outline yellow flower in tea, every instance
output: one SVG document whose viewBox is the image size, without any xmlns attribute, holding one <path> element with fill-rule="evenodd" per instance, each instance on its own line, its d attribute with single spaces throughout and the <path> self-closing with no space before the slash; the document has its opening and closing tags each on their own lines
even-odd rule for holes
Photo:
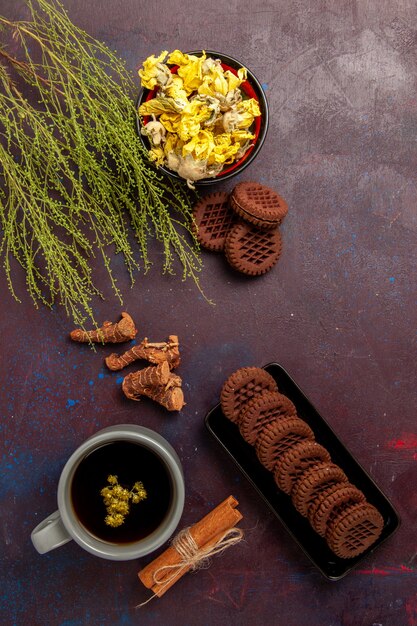
<svg viewBox="0 0 417 626">
<path fill-rule="evenodd" d="M 117 476 L 113 475 L 109 475 L 107 481 L 110 486 L 104 487 L 100 493 L 103 499 L 107 514 L 104 520 L 107 526 L 117 527 L 123 524 L 127 515 L 130 511 L 129 499 L 135 504 L 147 498 L 147 493 L 141 481 L 136 482 L 130 491 L 119 484 Z"/>
<path fill-rule="evenodd" d="M 152 55 L 145 60 L 143 64 L 143 68 L 138 71 L 141 81 L 142 86 L 148 89 L 153 89 L 158 85 L 165 85 L 170 79 L 171 72 L 162 62 L 166 57 L 169 51 L 162 51 L 158 58 Z"/>
</svg>

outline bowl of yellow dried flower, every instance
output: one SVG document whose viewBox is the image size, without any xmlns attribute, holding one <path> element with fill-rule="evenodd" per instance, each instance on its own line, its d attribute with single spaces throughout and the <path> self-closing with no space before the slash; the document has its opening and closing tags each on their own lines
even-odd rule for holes
<svg viewBox="0 0 417 626">
<path fill-rule="evenodd" d="M 147 58 L 138 72 L 142 87 L 137 104 L 138 113 L 137 120 L 139 135 L 151 161 L 166 174 L 176 178 L 185 179 L 192 189 L 195 184 L 206 185 L 221 181 L 241 173 L 255 158 L 263 145 L 268 129 L 268 105 L 262 86 L 252 72 L 232 57 L 213 51 L 197 51 L 185 53 L 175 49 L 171 54 L 164 50 L 157 58 L 153 55 Z"/>
</svg>

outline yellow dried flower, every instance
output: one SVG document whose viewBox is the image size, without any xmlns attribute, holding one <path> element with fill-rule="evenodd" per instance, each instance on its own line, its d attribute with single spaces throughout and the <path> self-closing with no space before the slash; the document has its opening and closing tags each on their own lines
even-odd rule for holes
<svg viewBox="0 0 417 626">
<path fill-rule="evenodd" d="M 119 485 L 117 476 L 113 475 L 109 475 L 107 481 L 111 486 L 104 487 L 100 492 L 103 498 L 104 505 L 106 506 L 107 515 L 104 520 L 106 524 L 112 527 L 117 527 L 123 524 L 130 511 L 129 500 L 136 504 L 143 500 L 147 497 L 147 493 L 142 482 L 139 481 L 135 483 L 131 491 Z"/>
<path fill-rule="evenodd" d="M 124 516 L 121 514 L 110 514 L 106 516 L 105 521 L 106 524 L 112 527 L 117 527 L 123 524 L 124 522 Z"/>
<path fill-rule="evenodd" d="M 138 71 L 143 86 L 148 89 L 153 89 L 158 85 L 164 84 L 164 78 L 166 78 L 165 83 L 169 80 L 168 74 L 172 74 L 167 70 L 166 66 L 161 63 L 165 58 L 168 52 L 169 51 L 162 51 L 158 58 L 153 55 L 147 58 L 143 64 L 143 68 Z"/>
<path fill-rule="evenodd" d="M 236 73 L 223 69 L 220 60 L 207 57 L 204 50 L 201 56 L 185 54 L 176 49 L 168 57 L 165 65 L 161 62 L 168 55 L 164 50 L 159 57 L 150 56 L 144 63 L 139 73 L 144 87 L 154 83 L 159 87 L 155 97 L 139 106 L 139 115 L 144 116 L 153 115 L 152 125 L 157 121 L 163 128 L 152 126 L 149 131 L 144 130 L 150 141 L 149 158 L 158 165 L 164 165 L 186 179 L 190 187 L 196 180 L 217 175 L 224 165 L 231 164 L 244 155 L 255 135 L 248 131 L 261 112 L 257 100 L 253 98 L 246 98 L 240 87 L 247 78 L 247 69 L 242 67 Z M 169 71 L 168 63 L 178 66 L 177 73 L 164 83 L 158 76 L 162 65 Z"/>
<path fill-rule="evenodd" d="M 136 491 L 136 494 L 131 498 L 135 497 L 139 498 L 141 500 L 146 499 L 147 495 L 147 493 L 142 482 L 140 481 L 135 483 L 132 489 L 132 492 Z"/>
</svg>

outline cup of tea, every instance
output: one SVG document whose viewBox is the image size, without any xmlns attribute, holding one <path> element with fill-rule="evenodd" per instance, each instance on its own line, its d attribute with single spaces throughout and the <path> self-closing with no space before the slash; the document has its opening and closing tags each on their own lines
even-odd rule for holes
<svg viewBox="0 0 417 626">
<path fill-rule="evenodd" d="M 31 533 L 31 539 L 36 551 L 43 554 L 73 540 L 88 552 L 99 557 L 112 560 L 131 560 L 151 553 L 167 541 L 177 527 L 183 511 L 185 491 L 181 463 L 173 447 L 158 433 L 139 425 L 125 424 L 103 429 L 88 439 L 76 449 L 64 466 L 59 481 L 57 495 L 58 509 L 39 524 Z"/>
</svg>

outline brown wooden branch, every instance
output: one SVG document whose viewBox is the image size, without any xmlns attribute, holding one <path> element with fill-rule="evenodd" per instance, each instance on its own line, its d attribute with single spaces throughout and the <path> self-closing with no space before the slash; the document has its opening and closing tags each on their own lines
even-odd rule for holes
<svg viewBox="0 0 417 626">
<path fill-rule="evenodd" d="M 47 86 L 50 87 L 52 86 L 56 92 L 63 96 L 66 94 L 57 87 L 50 81 L 35 72 L 33 68 L 27 63 L 23 61 L 20 61 L 6 52 L 4 49 L 0 48 L 0 55 L 4 58 L 11 64 L 19 68 L 27 74 L 31 74 L 35 79 Z"/>
</svg>

